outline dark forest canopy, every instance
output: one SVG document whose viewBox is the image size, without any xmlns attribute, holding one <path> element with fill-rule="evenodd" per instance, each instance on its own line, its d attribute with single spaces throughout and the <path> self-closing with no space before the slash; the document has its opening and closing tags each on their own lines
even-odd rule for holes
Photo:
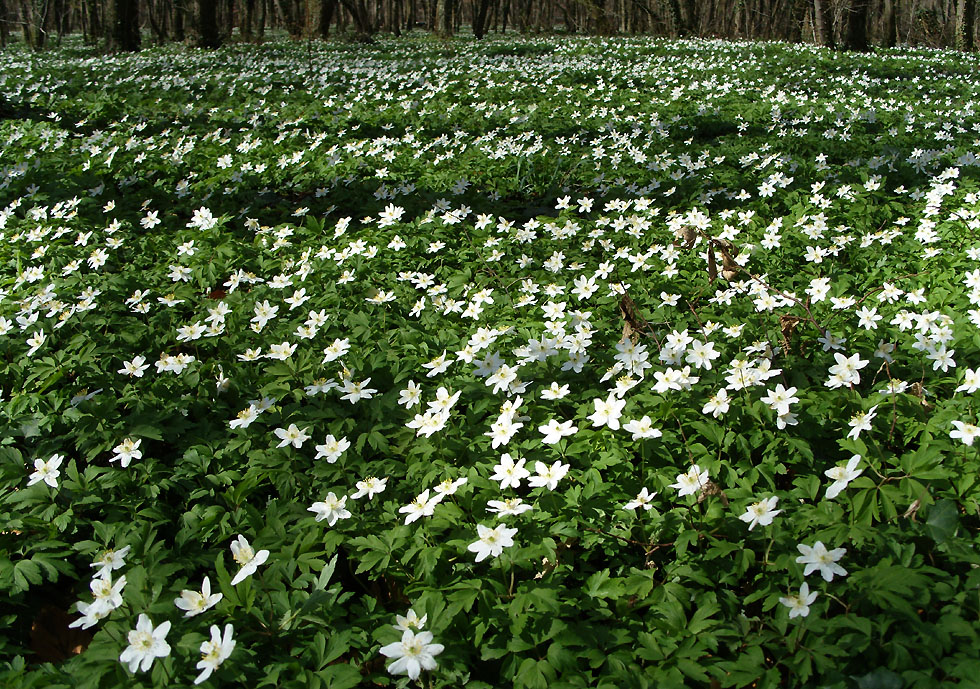
<svg viewBox="0 0 980 689">
<path fill-rule="evenodd" d="M 491 32 L 611 34 L 647 34 L 675 37 L 692 36 L 806 42 L 853 50 L 911 45 L 973 50 L 976 44 L 975 0 L 255 0 L 0 0 L 0 48 L 19 37 L 35 51 L 60 41 L 65 34 L 75 32 L 113 52 L 139 50 L 144 43 L 184 42 L 211 49 L 229 41 L 262 42 L 268 30 L 284 30 L 295 39 L 327 38 L 332 32 L 351 34 L 364 41 L 376 34 L 424 30 L 443 36 L 469 32 L 479 38 Z"/>
</svg>

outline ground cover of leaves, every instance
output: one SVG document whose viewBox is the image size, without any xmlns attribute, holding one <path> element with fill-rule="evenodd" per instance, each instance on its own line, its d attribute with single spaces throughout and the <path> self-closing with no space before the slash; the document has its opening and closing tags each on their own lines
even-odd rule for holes
<svg viewBox="0 0 980 689">
<path fill-rule="evenodd" d="M 9 687 L 235 686 L 628 687 L 722 686 L 932 687 L 944 682 L 976 683 L 978 675 L 977 390 L 980 386 L 980 122 L 976 57 L 917 49 L 854 57 L 803 46 L 642 39 L 496 38 L 480 43 L 408 37 L 366 45 L 275 42 L 207 52 L 169 46 L 106 58 L 73 41 L 48 54 L 4 53 L 0 91 L 16 108 L 0 125 L 0 590 L 0 682 Z"/>
</svg>

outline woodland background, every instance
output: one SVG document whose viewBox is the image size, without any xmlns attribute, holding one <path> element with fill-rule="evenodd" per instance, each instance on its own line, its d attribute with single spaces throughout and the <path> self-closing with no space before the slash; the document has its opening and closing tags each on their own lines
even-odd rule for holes
<svg viewBox="0 0 980 689">
<path fill-rule="evenodd" d="M 428 31 L 440 36 L 471 32 L 478 39 L 492 32 L 595 34 L 646 34 L 673 37 L 711 37 L 741 40 L 775 40 L 805 42 L 857 51 L 904 45 L 956 48 L 969 51 L 976 47 L 976 0 L 678 0 L 0 0 L 0 48 L 21 39 L 34 51 L 58 44 L 67 33 L 81 33 L 88 42 L 103 44 L 108 52 L 136 51 L 145 45 L 181 41 L 204 48 L 215 48 L 229 41 L 261 42 L 272 31 L 284 31 L 297 40 L 321 39 L 340 33 L 365 41 L 377 34 Z"/>
</svg>

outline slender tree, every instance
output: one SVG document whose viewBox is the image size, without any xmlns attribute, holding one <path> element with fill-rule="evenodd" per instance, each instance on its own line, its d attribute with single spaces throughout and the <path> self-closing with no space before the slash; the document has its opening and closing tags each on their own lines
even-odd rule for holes
<svg viewBox="0 0 980 689">
<path fill-rule="evenodd" d="M 340 0 L 341 4 L 349 13 L 354 24 L 355 30 L 359 38 L 363 40 L 370 37 L 374 31 L 364 0 Z"/>
<path fill-rule="evenodd" d="M 437 35 L 444 37 L 452 36 L 453 31 L 452 17 L 453 5 L 452 0 L 436 0 L 434 16 L 434 30 Z"/>
<path fill-rule="evenodd" d="M 668 29 L 673 36 L 680 36 L 684 34 L 684 28 L 681 14 L 680 5 L 678 0 L 664 0 L 667 19 Z"/>
<path fill-rule="evenodd" d="M 253 40 L 253 27 L 255 22 L 256 6 L 256 0 L 242 0 L 239 15 L 239 31 L 242 39 L 249 42 Z"/>
<path fill-rule="evenodd" d="M 485 36 L 488 13 L 491 5 L 491 0 L 477 0 L 474 7 L 474 15 L 472 25 L 474 34 L 477 39 L 481 39 Z"/>
<path fill-rule="evenodd" d="M 140 49 L 139 25 L 146 25 L 156 43 L 190 40 L 201 46 L 215 47 L 227 41 L 237 25 L 242 40 L 261 42 L 266 28 L 285 29 L 293 39 L 328 37 L 332 27 L 340 31 L 354 30 L 361 39 L 383 30 L 399 35 L 402 31 L 422 26 L 441 36 L 451 36 L 468 23 L 478 40 L 492 31 L 551 32 L 610 34 L 649 33 L 676 36 L 700 35 L 758 40 L 812 41 L 823 46 L 866 51 L 871 43 L 891 48 L 902 43 L 976 50 L 976 0 L 705 0 L 0 0 L 0 48 L 8 43 L 11 30 L 23 31 L 24 42 L 35 51 L 58 42 L 65 33 L 81 32 L 88 45 L 104 40 L 107 50 L 118 52 Z"/>
<path fill-rule="evenodd" d="M 807 13 L 809 9 L 809 2 L 806 0 L 793 0 L 791 19 L 787 24 L 783 38 L 792 42 L 802 42 L 802 37 L 803 27 L 805 23 Z"/>
<path fill-rule="evenodd" d="M 184 42 L 186 35 L 186 19 L 187 11 L 185 3 L 188 0 L 175 0 L 172 6 L 173 17 L 174 39 L 179 42 Z"/>
<path fill-rule="evenodd" d="M 107 36 L 107 49 L 111 52 L 134 52 L 140 50 L 141 44 L 139 21 L 139 9 L 138 0 L 109 0 L 106 10 Z"/>
<path fill-rule="evenodd" d="M 21 0 L 20 6 L 22 29 L 25 42 L 33 51 L 41 51 L 45 46 L 47 35 L 45 28 L 49 7 L 49 0 Z"/>
<path fill-rule="evenodd" d="M 307 4 L 306 11 L 306 30 L 307 38 L 327 38 L 329 34 L 329 25 L 333 18 L 337 3 L 337 0 L 312 0 Z"/>
<path fill-rule="evenodd" d="M 833 19 L 830 6 L 830 0 L 813 0 L 811 11 L 812 20 L 818 45 L 831 48 L 835 46 L 835 42 L 833 24 Z"/>
<path fill-rule="evenodd" d="M 867 51 L 869 47 L 868 34 L 868 22 L 869 0 L 852 0 L 848 13 L 844 45 L 848 50 L 857 51 Z"/>
<path fill-rule="evenodd" d="M 161 44 L 170 39 L 169 30 L 170 9 L 169 7 L 170 3 L 165 0 L 147 0 L 145 11 L 145 15 L 149 21 L 150 28 L 156 41 Z"/>
<path fill-rule="evenodd" d="M 698 9 L 696 0 L 681 0 L 680 6 L 682 30 L 685 35 L 695 34 L 699 31 L 698 22 Z"/>
<path fill-rule="evenodd" d="M 975 0 L 959 0 L 957 4 L 955 24 L 955 46 L 958 50 L 967 51 L 973 51 L 975 46 L 974 39 L 975 7 Z"/>
<path fill-rule="evenodd" d="M 198 47 L 211 49 L 220 47 L 221 43 L 221 35 L 218 28 L 217 17 L 217 0 L 197 0 L 197 43 Z"/>
<path fill-rule="evenodd" d="M 0 0 L 0 49 L 5 48 L 9 40 L 9 33 L 8 22 L 9 12 L 6 0 Z"/>
<path fill-rule="evenodd" d="M 267 4 L 266 0 L 258 0 L 258 15 L 256 19 L 255 40 L 259 44 L 264 40 L 267 14 Z"/>
<path fill-rule="evenodd" d="M 884 0 L 882 12 L 882 38 L 881 43 L 883 47 L 890 48 L 895 47 L 898 42 L 898 13 L 896 0 Z"/>
</svg>

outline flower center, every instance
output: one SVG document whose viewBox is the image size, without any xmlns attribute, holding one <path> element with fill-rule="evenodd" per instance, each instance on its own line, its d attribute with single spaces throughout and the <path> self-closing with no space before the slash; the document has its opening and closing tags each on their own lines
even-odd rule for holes
<svg viewBox="0 0 980 689">
<path fill-rule="evenodd" d="M 147 632 L 138 631 L 130 632 L 130 643 L 141 651 L 146 652 L 152 648 L 153 644 L 153 638 L 151 634 Z"/>
<path fill-rule="evenodd" d="M 202 653 L 202 660 L 208 661 L 215 664 L 218 660 L 220 655 L 220 647 L 212 642 L 208 642 L 206 651 Z"/>
</svg>

